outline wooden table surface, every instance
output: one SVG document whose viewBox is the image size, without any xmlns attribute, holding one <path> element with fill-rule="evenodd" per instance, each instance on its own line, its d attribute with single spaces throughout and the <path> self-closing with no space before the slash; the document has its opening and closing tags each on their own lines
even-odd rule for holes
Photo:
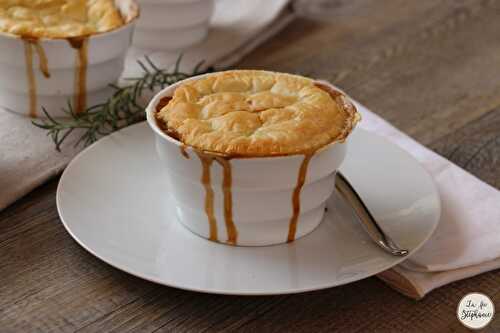
<svg viewBox="0 0 500 333">
<path fill-rule="evenodd" d="M 500 310 L 500 271 L 491 272 L 440 288 L 418 302 L 399 295 L 375 277 L 332 289 L 296 295 L 265 297 L 243 297 L 208 295 L 178 290 L 147 282 L 110 267 L 88 253 L 73 241 L 60 222 L 56 211 L 55 194 L 57 180 L 53 180 L 0 213 L 0 332 L 92 332 L 235 331 L 342 331 L 425 332 L 466 331 L 455 318 L 457 302 L 466 292 L 481 291 L 489 295 Z M 500 188 L 500 1 L 475 1 L 339 0 L 332 2 L 336 10 L 330 21 L 321 23 L 302 19 L 295 20 L 283 32 L 254 51 L 237 67 L 269 69 L 297 73 L 330 80 L 346 90 L 354 97 L 416 139 L 495 187 Z M 500 331 L 500 314 L 487 331 Z"/>
</svg>

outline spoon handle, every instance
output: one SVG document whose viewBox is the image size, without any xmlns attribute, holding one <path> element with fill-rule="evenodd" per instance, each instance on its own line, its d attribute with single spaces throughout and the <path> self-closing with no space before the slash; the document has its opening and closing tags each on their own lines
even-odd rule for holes
<svg viewBox="0 0 500 333">
<path fill-rule="evenodd" d="M 400 248 L 382 229 L 378 224 L 358 194 L 349 182 L 343 175 L 341 172 L 337 171 L 336 176 L 335 185 L 340 194 L 347 200 L 355 212 L 359 220 L 368 234 L 375 243 L 388 252 L 395 256 L 405 256 L 408 254 L 408 250 Z"/>
</svg>

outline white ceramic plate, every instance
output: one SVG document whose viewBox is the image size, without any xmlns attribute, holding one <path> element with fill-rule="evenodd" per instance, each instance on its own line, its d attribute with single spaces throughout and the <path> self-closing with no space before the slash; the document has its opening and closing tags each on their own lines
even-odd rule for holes
<svg viewBox="0 0 500 333">
<path fill-rule="evenodd" d="M 114 267 L 148 280 L 177 288 L 210 293 L 248 295 L 262 295 L 295 293 L 332 287 L 369 277 L 397 264 L 404 259 L 388 255 L 371 242 L 347 205 L 336 194 L 331 198 L 325 219 L 315 231 L 293 243 L 266 247 L 235 247 L 214 243 L 194 235 L 174 220 L 173 207 L 163 194 L 166 187 L 155 149 L 153 134 L 144 122 L 120 131 L 100 140 L 75 158 L 62 174 L 57 193 L 57 206 L 64 225 L 73 238 L 88 251 Z M 413 252 L 426 242 L 436 227 L 440 216 L 440 203 L 438 194 L 431 178 L 415 160 L 402 150 L 376 135 L 357 128 L 350 138 L 349 152 L 341 170 L 350 180 L 382 226 L 397 243 Z"/>
</svg>

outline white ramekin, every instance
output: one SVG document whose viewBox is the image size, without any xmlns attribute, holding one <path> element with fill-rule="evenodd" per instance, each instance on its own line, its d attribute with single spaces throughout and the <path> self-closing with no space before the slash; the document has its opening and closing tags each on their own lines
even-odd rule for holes
<svg viewBox="0 0 500 333">
<path fill-rule="evenodd" d="M 92 35 L 87 38 L 86 66 L 85 79 L 78 79 L 82 72 L 78 70 L 79 58 L 82 53 L 71 45 L 70 39 L 60 38 L 55 39 L 41 38 L 30 42 L 18 36 L 4 33 L 0 33 L 0 76 L 4 79 L 0 80 L 0 108 L 25 115 L 44 117 L 40 108 L 44 107 L 53 117 L 67 117 L 62 109 L 67 107 L 70 101 L 74 107 L 80 90 L 77 84 L 83 82 L 86 99 L 81 105 L 91 106 L 101 103 L 110 95 L 111 91 L 109 84 L 116 82 L 123 71 L 125 55 L 131 43 L 134 25 L 139 13 L 138 5 L 133 0 L 115 0 L 117 6 L 126 22 L 123 26 L 111 31 Z M 41 59 L 45 55 L 47 60 L 48 78 L 41 69 Z M 28 65 L 27 54 L 27 47 L 32 49 L 32 66 Z M 34 87 L 35 99 L 30 92 L 30 85 Z M 33 75 L 31 85 L 28 71 L 32 70 Z M 78 41 L 79 37 L 72 39 Z"/>
<path fill-rule="evenodd" d="M 232 216 L 238 235 L 236 245 L 249 246 L 259 246 L 283 243 L 288 241 L 290 223 L 293 215 L 292 197 L 298 182 L 299 171 L 305 155 L 288 155 L 290 156 L 247 158 L 230 158 L 232 177 Z M 181 81 L 163 90 L 152 99 L 146 110 L 148 123 L 155 133 L 157 152 L 164 166 L 169 185 L 165 192 L 175 204 L 177 220 L 197 235 L 210 239 L 209 221 L 205 209 L 206 190 L 201 181 L 203 171 L 201 162 L 195 150 L 183 144 L 165 133 L 158 125 L 155 118 L 157 105 L 163 97 L 171 96 L 178 85 L 186 81 Z M 315 230 L 323 218 L 326 201 L 331 195 L 334 189 L 335 172 L 341 164 L 346 154 L 347 142 L 337 142 L 326 146 L 315 153 L 309 163 L 304 184 L 300 193 L 300 212 L 298 216 L 295 240 Z M 224 210 L 223 169 L 219 163 L 211 163 L 211 185 L 214 195 L 214 214 L 217 225 L 217 240 L 222 243 L 229 243 Z M 186 80 L 197 79 L 203 75 Z M 184 151 L 189 158 L 183 155 Z"/>
<path fill-rule="evenodd" d="M 195 44 L 201 41 L 207 36 L 210 20 L 214 10 L 214 0 L 139 0 L 141 8 L 141 16 L 139 20 L 134 34 L 133 45 L 139 48 L 157 50 L 177 50 L 185 48 Z"/>
</svg>

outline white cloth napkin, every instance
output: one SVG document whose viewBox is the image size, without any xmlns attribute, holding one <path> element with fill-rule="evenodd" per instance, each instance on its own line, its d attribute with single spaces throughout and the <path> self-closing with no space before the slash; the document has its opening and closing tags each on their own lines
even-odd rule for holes
<svg viewBox="0 0 500 333">
<path fill-rule="evenodd" d="M 200 60 L 205 60 L 205 65 L 220 68 L 232 65 L 257 46 L 276 33 L 293 19 L 293 14 L 288 7 L 289 0 L 217 0 L 209 34 L 206 40 L 198 45 L 183 51 L 184 55 L 181 68 L 188 70 L 192 69 Z M 65 144 L 61 153 L 56 152 L 52 141 L 47 137 L 44 131 L 34 127 L 29 118 L 10 113 L 0 110 L 0 210 L 57 174 L 61 172 L 67 164 L 82 148 L 72 149 L 76 137 Z M 131 49 L 127 58 L 124 77 L 136 76 L 141 70 L 135 61 L 144 54 L 150 54 L 155 63 L 162 68 L 172 66 L 180 52 L 163 53 Z"/>
<path fill-rule="evenodd" d="M 500 268 L 500 191 L 485 183 L 441 156 L 421 145 L 357 102 L 356 104 L 363 117 L 359 126 L 383 136 L 404 149 L 416 158 L 432 176 L 438 188 L 441 197 L 442 213 L 439 225 L 429 241 L 418 251 L 402 264 L 389 271 L 382 273 L 379 277 L 398 290 L 413 298 L 420 298 L 432 290 L 443 285 L 488 271 Z"/>
</svg>

